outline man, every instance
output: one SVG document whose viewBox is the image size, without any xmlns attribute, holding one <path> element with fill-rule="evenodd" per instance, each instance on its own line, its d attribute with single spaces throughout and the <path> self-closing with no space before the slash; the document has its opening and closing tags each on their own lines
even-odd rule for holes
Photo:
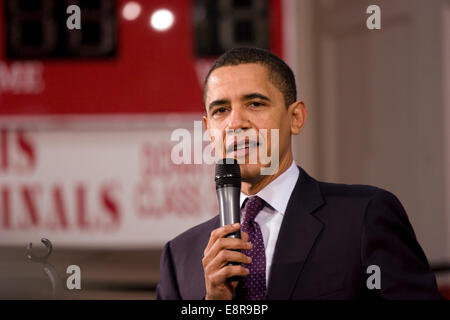
<svg viewBox="0 0 450 320">
<path fill-rule="evenodd" d="M 297 101 L 294 74 L 280 58 L 264 50 L 253 48 L 237 48 L 229 51 L 218 58 L 206 78 L 204 88 L 204 101 L 206 112 L 203 122 L 208 132 L 219 131 L 225 137 L 227 132 L 273 129 L 278 130 L 279 140 L 275 146 L 267 139 L 269 153 L 278 148 L 278 171 L 271 175 L 261 175 L 261 169 L 269 164 L 247 163 L 240 164 L 242 178 L 241 201 L 242 224 L 220 227 L 218 216 L 185 232 L 166 244 L 161 257 L 160 280 L 157 289 L 157 299 L 352 299 L 369 298 L 394 299 L 441 299 L 435 279 L 401 204 L 393 194 L 371 186 L 333 184 L 316 181 L 293 162 L 291 136 L 301 133 L 307 117 L 307 110 L 303 102 Z M 234 141 L 231 146 L 223 143 L 227 157 L 236 156 L 239 149 L 244 151 L 245 159 L 262 146 Z M 242 227 L 242 239 L 226 238 Z M 230 279 L 237 276 L 243 277 L 241 281 Z"/>
</svg>

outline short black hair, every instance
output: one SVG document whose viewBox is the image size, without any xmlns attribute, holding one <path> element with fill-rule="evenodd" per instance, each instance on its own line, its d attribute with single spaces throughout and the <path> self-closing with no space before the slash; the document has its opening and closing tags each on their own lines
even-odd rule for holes
<svg viewBox="0 0 450 320">
<path fill-rule="evenodd" d="M 203 87 L 203 99 L 205 104 L 205 100 L 208 80 L 212 72 L 217 69 L 224 66 L 234 66 L 242 64 L 249 64 L 254 63 L 264 65 L 268 70 L 269 76 L 269 80 L 282 92 L 286 106 L 287 107 L 296 101 L 297 97 L 295 77 L 291 69 L 284 61 L 274 54 L 267 50 L 253 47 L 241 47 L 231 49 L 222 54 L 215 62 L 209 71 L 205 79 Z"/>
</svg>

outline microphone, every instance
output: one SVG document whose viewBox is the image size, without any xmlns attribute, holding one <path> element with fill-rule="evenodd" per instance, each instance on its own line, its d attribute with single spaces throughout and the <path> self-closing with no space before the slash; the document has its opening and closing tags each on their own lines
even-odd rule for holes
<svg viewBox="0 0 450 320">
<path fill-rule="evenodd" d="M 236 159 L 228 158 L 218 160 L 216 165 L 215 172 L 216 191 L 218 199 L 221 226 L 237 223 L 240 223 L 240 201 L 241 179 L 240 167 Z M 227 235 L 227 237 L 234 238 L 241 238 L 240 229 L 237 232 Z"/>
<path fill-rule="evenodd" d="M 221 226 L 237 223 L 240 223 L 240 201 L 241 179 L 240 167 L 236 159 L 230 158 L 226 158 L 218 161 L 216 165 L 215 172 L 216 191 L 218 199 L 220 216 L 220 222 Z M 241 232 L 239 230 L 226 236 L 230 238 L 241 238 Z M 228 281 L 242 281 L 242 276 L 233 276 L 228 279 Z M 239 263 L 230 262 L 226 265 L 239 265 Z"/>
</svg>

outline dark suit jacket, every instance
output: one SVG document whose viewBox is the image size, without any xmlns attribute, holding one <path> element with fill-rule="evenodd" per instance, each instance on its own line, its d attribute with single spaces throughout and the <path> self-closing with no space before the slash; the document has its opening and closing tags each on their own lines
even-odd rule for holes
<svg viewBox="0 0 450 320">
<path fill-rule="evenodd" d="M 267 292 L 267 299 L 353 299 L 370 298 L 393 299 L 442 299 L 436 284 L 435 277 L 419 244 L 404 209 L 398 199 L 392 194 L 384 190 L 370 186 L 323 183 L 312 178 L 300 168 L 300 175 L 289 201 L 280 230 L 273 258 Z M 157 299 L 202 299 L 205 295 L 205 285 L 202 256 L 212 230 L 219 227 L 219 218 L 217 216 L 191 229 L 178 236 L 165 245 L 160 261 L 160 280 L 157 287 Z M 380 266 L 381 288 L 369 290 L 366 284 L 373 271 L 368 274 L 366 269 L 372 265 Z"/>
</svg>

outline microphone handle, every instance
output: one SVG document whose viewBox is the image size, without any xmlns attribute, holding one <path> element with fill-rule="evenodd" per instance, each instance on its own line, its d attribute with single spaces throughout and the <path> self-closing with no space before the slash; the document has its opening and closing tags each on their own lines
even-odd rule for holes
<svg viewBox="0 0 450 320">
<path fill-rule="evenodd" d="M 224 186 L 220 188 L 216 189 L 217 194 L 218 198 L 220 217 L 220 222 L 221 226 L 223 226 L 236 223 L 240 223 L 240 188 L 231 185 L 229 186 Z M 225 237 L 232 238 L 241 238 L 241 233 L 239 229 L 238 231 L 230 234 Z M 228 278 L 228 281 L 238 281 L 242 280 L 242 277 L 238 276 Z M 241 263 L 231 262 L 226 265 L 238 265 Z M 242 250 L 234 250 L 239 252 Z"/>
<path fill-rule="evenodd" d="M 233 186 L 223 186 L 216 190 L 218 198 L 220 217 L 220 222 L 221 226 L 223 226 L 236 223 L 240 223 L 240 188 Z M 237 232 L 227 235 L 227 237 L 236 238 L 241 238 L 240 229 Z"/>
</svg>

